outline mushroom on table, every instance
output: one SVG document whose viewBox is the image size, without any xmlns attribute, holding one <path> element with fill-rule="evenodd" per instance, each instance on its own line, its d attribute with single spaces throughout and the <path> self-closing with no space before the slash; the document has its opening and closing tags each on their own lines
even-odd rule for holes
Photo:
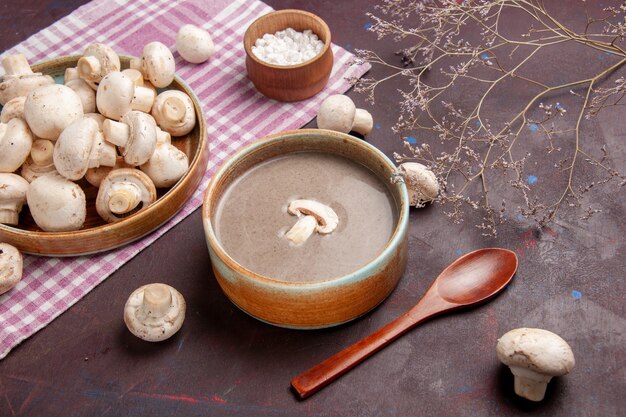
<svg viewBox="0 0 626 417">
<path fill-rule="evenodd" d="M 191 24 L 184 24 L 179 30 L 176 36 L 176 50 L 178 51 L 182 58 L 191 63 L 198 64 L 206 61 L 212 56 L 215 51 L 215 47 L 210 35 L 206 30 Z"/>
<path fill-rule="evenodd" d="M 373 120 L 371 114 L 363 109 L 357 109 L 352 99 L 345 95 L 338 94 L 332 95 L 324 100 L 320 106 L 317 116 L 317 124 L 318 128 L 331 130 L 346 133 L 354 131 L 363 135 L 370 133 L 373 127 Z"/>
<path fill-rule="evenodd" d="M 398 173 L 403 179 L 407 186 L 409 197 L 409 203 L 411 206 L 422 207 L 428 202 L 432 201 L 439 195 L 439 184 L 435 175 L 432 171 L 422 164 L 414 162 L 406 162 L 398 165 Z"/>
</svg>

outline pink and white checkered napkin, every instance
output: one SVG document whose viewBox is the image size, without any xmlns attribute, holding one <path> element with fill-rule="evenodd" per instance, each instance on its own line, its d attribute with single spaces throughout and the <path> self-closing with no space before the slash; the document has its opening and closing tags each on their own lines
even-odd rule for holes
<svg viewBox="0 0 626 417">
<path fill-rule="evenodd" d="M 202 183 L 190 200 L 176 216 L 156 231 L 139 241 L 120 249 L 89 257 L 59 258 L 24 256 L 24 278 L 14 289 L 0 297 L 0 359 L 5 357 L 13 347 L 49 323 L 79 300 L 107 277 L 201 205 L 203 192 L 213 172 L 225 158 L 252 140 L 280 131 L 299 128 L 313 119 L 321 101 L 329 95 L 345 92 L 351 87 L 346 78 L 362 76 L 370 67 L 346 65 L 352 54 L 333 44 L 335 63 L 330 80 L 325 90 L 312 99 L 296 103 L 280 103 L 266 98 L 257 92 L 247 78 L 242 40 L 245 30 L 252 21 L 273 9 L 258 0 L 94 0 L 2 54 L 22 53 L 33 63 L 47 58 L 80 53 L 89 43 L 102 42 L 111 45 L 118 53 L 137 56 L 148 41 L 159 40 L 174 50 L 175 34 L 180 26 L 190 23 L 207 29 L 212 35 L 217 51 L 208 64 L 200 65 L 187 64 L 175 53 L 177 73 L 193 90 L 203 105 L 206 118 L 210 149 L 210 161 Z"/>
</svg>

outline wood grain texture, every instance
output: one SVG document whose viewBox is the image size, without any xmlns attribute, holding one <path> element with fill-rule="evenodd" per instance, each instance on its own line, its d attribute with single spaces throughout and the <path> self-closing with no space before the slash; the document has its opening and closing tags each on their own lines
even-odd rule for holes
<svg viewBox="0 0 626 417">
<path fill-rule="evenodd" d="M 333 64 L 333 53 L 331 47 L 331 33 L 327 24 L 319 17 L 311 13 L 301 10 L 281 10 L 264 15 L 251 24 L 246 31 L 243 38 L 244 48 L 246 52 L 246 66 L 248 77 L 259 91 L 266 96 L 279 101 L 290 102 L 303 100 L 312 97 L 324 88 L 330 76 Z M 281 66 L 266 63 L 257 58 L 252 52 L 251 48 L 257 40 L 265 34 L 272 34 L 290 27 L 301 32 L 308 29 L 312 30 L 324 43 L 323 51 L 311 60 L 299 65 Z"/>
<path fill-rule="evenodd" d="M 193 194 L 200 183 L 206 170 L 209 155 L 205 121 L 202 108 L 190 89 L 180 78 L 176 77 L 169 89 L 176 89 L 184 92 L 192 98 L 197 116 L 197 123 L 193 130 L 185 136 L 173 138 L 172 144 L 182 151 L 188 156 L 190 165 L 186 174 L 170 189 L 158 189 L 157 201 L 120 221 L 108 223 L 99 216 L 95 208 L 97 189 L 83 179 L 78 182 L 85 193 L 87 201 L 87 215 L 83 229 L 70 232 L 46 232 L 41 230 L 34 221 L 26 205 L 24 206 L 17 226 L 0 225 L 0 241 L 9 243 L 26 253 L 51 256 L 69 256 L 89 254 L 108 250 L 128 244 L 152 232 L 176 214 Z M 79 56 L 68 56 L 52 59 L 32 65 L 33 71 L 46 73 L 61 79 L 66 68 L 76 66 Z M 130 57 L 121 57 L 122 68 L 128 68 Z"/>
</svg>

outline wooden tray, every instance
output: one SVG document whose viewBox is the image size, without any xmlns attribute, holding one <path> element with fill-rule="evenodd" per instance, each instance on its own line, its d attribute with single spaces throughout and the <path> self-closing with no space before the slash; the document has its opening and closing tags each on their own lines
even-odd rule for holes
<svg viewBox="0 0 626 417">
<path fill-rule="evenodd" d="M 191 97 L 196 111 L 197 122 L 195 127 L 187 136 L 172 138 L 172 144 L 187 154 L 190 164 L 188 172 L 170 189 L 158 189 L 158 200 L 148 207 L 122 220 L 112 223 L 107 223 L 97 214 L 94 203 L 98 191 L 84 180 L 78 182 L 85 192 L 87 200 L 87 216 L 83 229 L 70 232 L 45 232 L 38 228 L 25 205 L 20 215 L 18 226 L 0 225 L 0 241 L 12 244 L 25 253 L 50 256 L 69 256 L 90 254 L 110 250 L 130 243 L 154 231 L 178 212 L 198 187 L 206 170 L 209 155 L 206 133 L 206 124 L 200 103 L 191 90 L 179 77 L 175 77 L 174 82 L 166 89 L 175 89 L 183 91 Z M 75 67 L 80 56 L 66 56 L 32 65 L 33 71 L 48 74 L 54 77 L 58 83 L 62 83 L 65 69 L 69 67 Z M 130 57 L 121 57 L 122 69 L 128 68 Z"/>
</svg>

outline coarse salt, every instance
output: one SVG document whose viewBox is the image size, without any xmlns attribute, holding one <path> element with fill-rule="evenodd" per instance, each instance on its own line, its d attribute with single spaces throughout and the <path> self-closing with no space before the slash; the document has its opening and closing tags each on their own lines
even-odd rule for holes
<svg viewBox="0 0 626 417">
<path fill-rule="evenodd" d="M 299 32 L 290 27 L 274 34 L 266 34 L 256 40 L 255 45 L 251 47 L 252 52 L 258 59 L 271 64 L 284 66 L 301 64 L 311 59 L 317 55 L 322 51 L 324 44 L 312 30 L 306 30 Z"/>
</svg>

